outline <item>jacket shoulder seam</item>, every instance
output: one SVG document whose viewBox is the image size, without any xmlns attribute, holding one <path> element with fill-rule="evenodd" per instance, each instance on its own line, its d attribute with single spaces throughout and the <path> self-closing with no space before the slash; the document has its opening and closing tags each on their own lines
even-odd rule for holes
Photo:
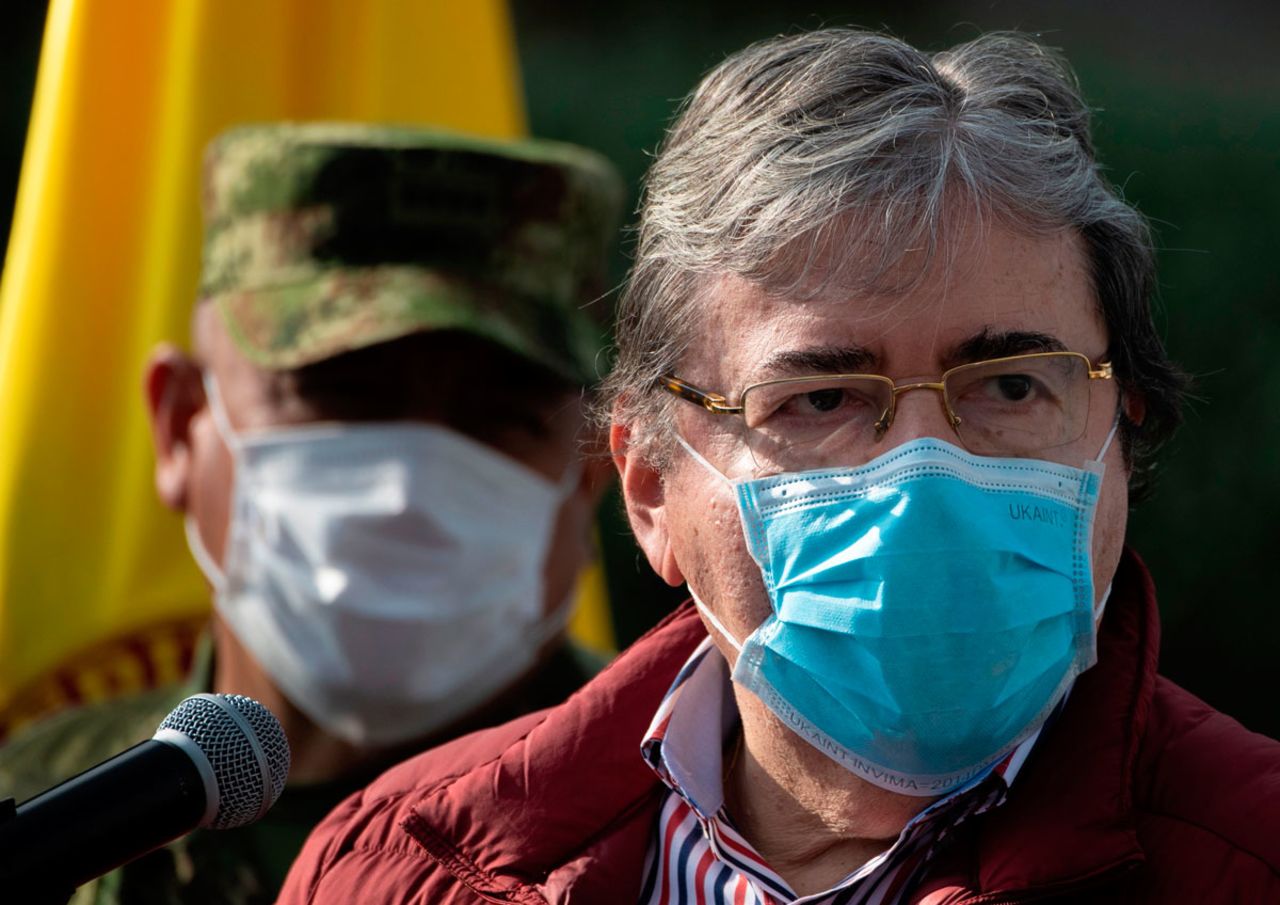
<svg viewBox="0 0 1280 905">
<path fill-rule="evenodd" d="M 485 890 L 493 891 L 500 890 L 513 896 L 511 901 L 528 905 L 546 905 L 546 899 L 528 885 L 512 880 L 503 880 L 478 866 L 444 838 L 416 813 L 412 813 L 401 824 L 410 837 L 416 841 L 425 854 L 419 860 L 431 860 L 447 871 L 466 887 L 480 896 L 486 896 Z"/>
<path fill-rule="evenodd" d="M 345 848 L 343 852 L 324 867 L 309 885 L 306 902 L 315 903 L 323 884 L 343 862 L 355 855 L 385 859 L 388 855 L 409 860 L 417 864 L 427 864 L 434 860 L 428 853 L 414 850 L 410 847 L 399 847 L 356 842 Z"/>
</svg>

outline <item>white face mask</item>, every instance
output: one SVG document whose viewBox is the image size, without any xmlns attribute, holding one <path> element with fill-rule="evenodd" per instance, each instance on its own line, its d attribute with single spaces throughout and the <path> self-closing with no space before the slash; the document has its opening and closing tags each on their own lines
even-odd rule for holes
<svg viewBox="0 0 1280 905">
<path fill-rule="evenodd" d="M 205 386 L 215 424 L 235 462 L 232 508 L 222 569 L 211 560 L 190 517 L 186 528 L 192 553 L 213 586 L 219 613 L 283 692 L 306 715 L 331 734 L 359 745 L 385 746 L 424 735 L 468 713 L 531 668 L 542 644 L 564 627 L 569 606 L 544 616 L 544 563 L 558 508 L 576 483 L 578 469 L 571 469 L 560 486 L 480 443 L 441 426 L 395 422 L 275 428 L 236 435 L 230 425 L 211 375 Z"/>
</svg>

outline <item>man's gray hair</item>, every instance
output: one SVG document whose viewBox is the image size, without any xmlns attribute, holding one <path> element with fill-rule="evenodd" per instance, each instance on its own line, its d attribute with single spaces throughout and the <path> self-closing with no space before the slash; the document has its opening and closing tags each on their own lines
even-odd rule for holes
<svg viewBox="0 0 1280 905">
<path fill-rule="evenodd" d="M 944 52 L 925 54 L 890 36 L 849 29 L 829 29 L 759 42 L 728 58 L 703 79 L 676 119 L 647 178 L 634 265 L 618 311 L 616 366 L 605 385 L 604 402 L 614 419 L 631 427 L 633 450 L 661 466 L 670 452 L 670 396 L 655 389 L 661 376 L 675 373 L 697 329 L 699 295 L 716 275 L 733 274 L 783 293 L 810 291 L 833 282 L 851 290 L 897 292 L 911 287 L 898 265 L 908 252 L 922 253 L 918 277 L 938 254 L 959 253 L 938 237 L 959 235 L 955 220 L 996 221 L 1031 236 L 1073 229 L 1082 236 L 1111 344 L 1108 353 L 1123 388 L 1141 395 L 1146 411 L 1141 425 L 1125 422 L 1122 436 L 1136 478 L 1178 423 L 1183 378 L 1168 360 L 1151 321 L 1150 302 L 1154 284 L 1154 256 L 1148 226 L 1101 175 L 1076 77 L 1063 58 L 1025 35 L 989 34 Z M 815 272 L 817 260 L 834 269 Z"/>
</svg>

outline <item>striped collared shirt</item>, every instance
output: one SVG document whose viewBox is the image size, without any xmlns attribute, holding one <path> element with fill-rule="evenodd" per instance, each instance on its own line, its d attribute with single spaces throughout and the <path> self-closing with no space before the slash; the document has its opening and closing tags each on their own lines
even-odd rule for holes
<svg viewBox="0 0 1280 905">
<path fill-rule="evenodd" d="M 1000 763 L 922 811 L 906 825 L 893 845 L 824 892 L 799 898 L 736 829 L 724 806 L 722 753 L 725 739 L 740 723 L 726 663 L 708 638 L 696 649 L 681 670 L 656 713 L 641 747 L 645 760 L 668 787 L 648 850 L 640 905 L 752 905 L 895 905 L 914 887 L 937 848 L 962 822 L 1002 804 L 1011 784 L 1040 734 L 1035 732 Z"/>
</svg>

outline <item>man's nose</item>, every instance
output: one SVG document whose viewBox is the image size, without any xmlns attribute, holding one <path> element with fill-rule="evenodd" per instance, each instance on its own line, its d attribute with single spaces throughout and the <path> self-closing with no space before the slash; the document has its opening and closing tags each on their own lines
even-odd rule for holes
<svg viewBox="0 0 1280 905">
<path fill-rule="evenodd" d="M 906 383 L 897 396 L 893 421 L 881 439 L 890 445 L 895 446 L 921 438 L 936 438 L 956 443 L 956 432 L 949 418 L 941 389 L 931 384 Z"/>
</svg>

